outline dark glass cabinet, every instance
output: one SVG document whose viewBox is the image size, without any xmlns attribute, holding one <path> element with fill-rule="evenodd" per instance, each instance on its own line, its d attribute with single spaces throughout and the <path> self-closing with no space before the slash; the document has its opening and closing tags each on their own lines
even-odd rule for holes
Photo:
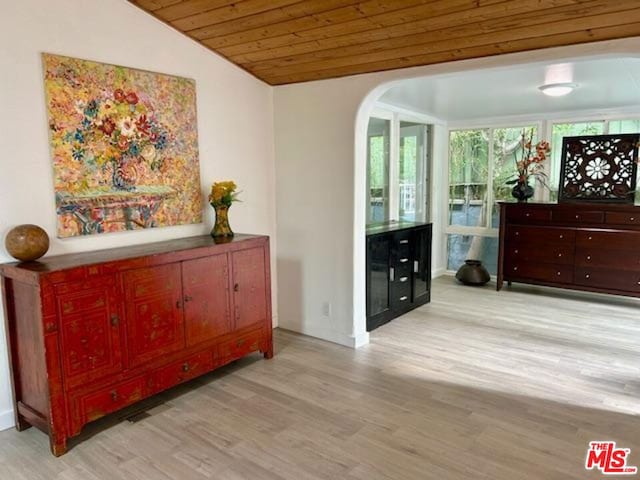
<svg viewBox="0 0 640 480">
<path fill-rule="evenodd" d="M 369 227 L 367 231 L 367 270 L 366 277 L 367 299 L 367 330 L 371 331 L 394 318 L 430 301 L 431 265 L 431 244 L 432 228 L 431 224 L 404 223 L 394 223 Z"/>
</svg>

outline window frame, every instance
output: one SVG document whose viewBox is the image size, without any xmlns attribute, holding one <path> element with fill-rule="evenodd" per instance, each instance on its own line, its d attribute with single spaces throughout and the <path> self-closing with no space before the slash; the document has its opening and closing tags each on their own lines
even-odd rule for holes
<svg viewBox="0 0 640 480">
<path fill-rule="evenodd" d="M 373 108 L 368 118 L 377 118 L 390 121 L 390 149 L 388 178 L 389 184 L 389 222 L 400 222 L 400 196 L 399 173 L 400 149 L 400 122 L 408 122 L 421 124 L 426 126 L 427 130 L 425 155 L 422 160 L 425 178 L 421 179 L 425 187 L 420 198 L 416 198 L 416 204 L 420 203 L 423 207 L 423 218 L 417 219 L 418 222 L 429 222 L 433 217 L 433 210 L 432 193 L 433 187 L 431 175 L 432 171 L 433 145 L 433 125 L 442 123 L 426 115 L 401 109 L 393 109 L 380 105 Z M 366 220 L 369 225 L 371 216 L 370 212 L 371 206 L 369 169 L 367 165 L 366 179 L 367 183 L 367 212 Z"/>
</svg>

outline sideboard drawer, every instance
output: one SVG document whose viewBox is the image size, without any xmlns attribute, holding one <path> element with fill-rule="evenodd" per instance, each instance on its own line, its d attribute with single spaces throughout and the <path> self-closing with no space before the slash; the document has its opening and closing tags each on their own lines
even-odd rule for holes
<svg viewBox="0 0 640 480">
<path fill-rule="evenodd" d="M 576 235 L 576 246 L 589 249 L 598 248 L 608 250 L 627 250 L 636 251 L 640 246 L 640 232 L 620 231 L 605 231 L 586 230 L 582 231 L 578 231 Z"/>
<path fill-rule="evenodd" d="M 571 283 L 573 280 L 574 267 L 570 265 L 546 264 L 528 263 L 524 262 L 508 263 L 505 267 L 505 277 L 508 279 L 513 278 L 517 278 L 541 281 L 557 283 Z"/>
<path fill-rule="evenodd" d="M 159 370 L 155 375 L 153 386 L 154 391 L 161 391 L 201 375 L 213 369 L 213 353 L 210 351 L 205 351 L 192 356 L 184 360 L 181 360 Z"/>
<path fill-rule="evenodd" d="M 596 224 L 604 222 L 605 216 L 604 211 L 578 211 L 571 209 L 573 210 L 557 210 L 553 212 L 553 221 L 561 223 L 591 223 Z"/>
<path fill-rule="evenodd" d="M 574 261 L 574 249 L 573 245 L 549 245 L 543 248 L 514 243 L 506 248 L 505 255 L 506 262 L 509 264 L 515 264 L 524 262 L 543 263 L 553 263 L 561 265 L 571 265 Z"/>
<path fill-rule="evenodd" d="M 606 223 L 614 225 L 640 225 L 640 214 L 637 214 L 625 212 L 610 212 L 606 212 Z"/>
<path fill-rule="evenodd" d="M 82 423 L 93 421 L 107 414 L 132 404 L 140 400 L 146 396 L 144 379 L 139 377 L 122 383 L 96 392 L 81 396 L 78 398 L 77 402 L 79 413 Z"/>
<path fill-rule="evenodd" d="M 577 247 L 575 257 L 575 265 L 579 267 L 588 267 L 605 268 L 617 270 L 629 270 L 640 271 L 640 251 L 630 251 L 611 250 L 600 247 Z"/>
<path fill-rule="evenodd" d="M 526 244 L 530 244 L 538 248 L 542 248 L 547 244 L 572 245 L 575 239 L 575 230 L 569 229 L 550 227 L 540 227 L 515 225 L 507 227 L 507 242 L 511 243 Z"/>
<path fill-rule="evenodd" d="M 576 267 L 575 272 L 575 284 L 596 288 L 602 288 L 610 290 L 618 290 L 622 291 L 640 293 L 640 271 L 633 272 L 599 268 L 585 267 Z"/>
<path fill-rule="evenodd" d="M 529 221 L 536 221 L 545 222 L 551 220 L 551 210 L 548 208 L 539 208 L 519 205 L 517 206 L 510 206 L 511 208 L 507 209 L 507 219 L 512 222 Z"/>
<path fill-rule="evenodd" d="M 226 342 L 221 346 L 221 350 L 220 352 L 221 356 L 226 357 L 239 358 L 251 352 L 259 350 L 264 336 L 262 331 L 255 331 Z"/>
</svg>

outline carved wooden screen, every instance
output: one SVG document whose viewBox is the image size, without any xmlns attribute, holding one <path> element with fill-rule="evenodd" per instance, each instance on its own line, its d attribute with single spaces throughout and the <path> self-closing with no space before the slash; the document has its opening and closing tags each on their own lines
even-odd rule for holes
<svg viewBox="0 0 640 480">
<path fill-rule="evenodd" d="M 564 137 L 559 190 L 559 202 L 594 202 L 633 203 L 635 194 L 638 153 L 638 143 L 640 134 L 619 134 L 615 135 L 603 135 Z"/>
</svg>

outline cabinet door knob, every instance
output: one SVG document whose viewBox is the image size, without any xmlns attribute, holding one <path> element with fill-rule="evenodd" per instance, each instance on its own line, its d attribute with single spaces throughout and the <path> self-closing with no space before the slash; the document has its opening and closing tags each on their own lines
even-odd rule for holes
<svg viewBox="0 0 640 480">
<path fill-rule="evenodd" d="M 234 285 L 234 292 L 238 292 L 239 290 L 239 285 L 240 284 L 236 283 Z"/>
<path fill-rule="evenodd" d="M 629 220 L 633 222 L 634 220 L 635 222 L 635 217 L 630 217 Z"/>
<path fill-rule="evenodd" d="M 591 256 L 589 255 L 588 254 L 586 258 L 588 261 L 591 260 Z"/>
<path fill-rule="evenodd" d="M 557 271 L 557 276 L 561 276 L 561 272 L 559 271 Z"/>
<path fill-rule="evenodd" d="M 590 236 L 589 235 L 588 240 L 592 240 L 592 236 Z"/>
<path fill-rule="evenodd" d="M 559 253 L 558 256 L 559 258 L 562 257 L 562 253 Z"/>
<path fill-rule="evenodd" d="M 512 270 L 517 271 L 518 269 L 518 267 L 516 266 L 512 268 L 514 269 Z"/>
<path fill-rule="evenodd" d="M 559 236 L 560 239 L 563 239 L 564 237 L 563 233 L 562 235 L 561 233 Z"/>
<path fill-rule="evenodd" d="M 188 372 L 190 370 L 190 366 L 188 362 L 185 362 L 182 366 L 182 371 L 184 372 Z"/>
<path fill-rule="evenodd" d="M 111 324 L 114 328 L 115 327 L 119 325 L 119 316 L 116 314 L 112 314 L 110 318 Z"/>
<path fill-rule="evenodd" d="M 591 278 L 590 277 L 590 274 L 586 274 L 585 277 L 587 279 Z"/>
<path fill-rule="evenodd" d="M 116 402 L 119 398 L 118 392 L 115 390 L 114 390 L 110 392 L 110 395 L 113 402 Z"/>
<path fill-rule="evenodd" d="M 182 302 L 179 300 L 177 300 L 176 303 L 176 309 L 181 309 L 182 307 Z"/>
<path fill-rule="evenodd" d="M 185 303 L 189 302 L 193 300 L 193 297 L 189 296 L 190 295 L 185 295 L 184 300 Z"/>
<path fill-rule="evenodd" d="M 519 252 L 518 248 L 517 250 L 516 248 L 514 251 L 514 254 L 518 254 Z"/>
</svg>

